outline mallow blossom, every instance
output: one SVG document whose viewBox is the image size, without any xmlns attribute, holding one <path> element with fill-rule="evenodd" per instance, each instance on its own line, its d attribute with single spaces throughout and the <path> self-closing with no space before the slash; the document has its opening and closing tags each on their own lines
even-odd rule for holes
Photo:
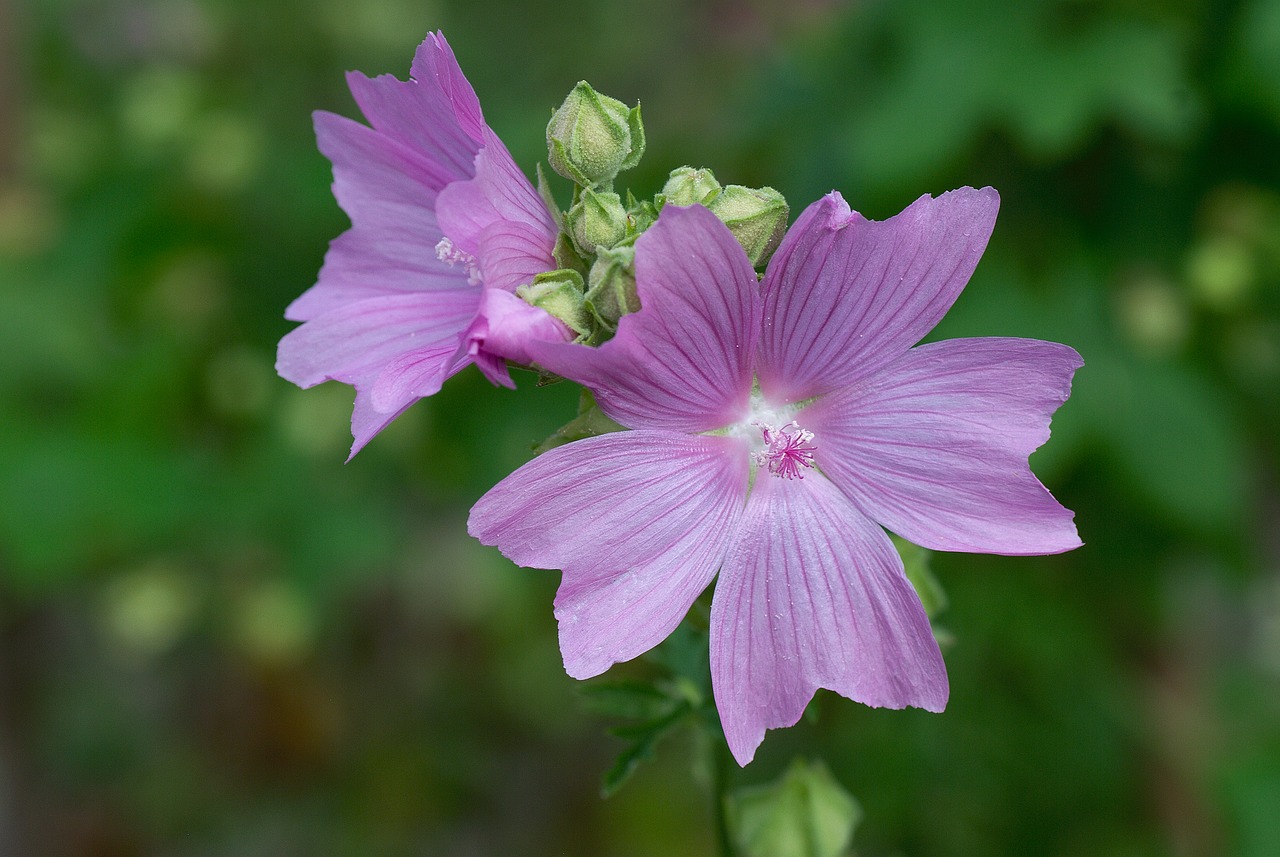
<svg viewBox="0 0 1280 857">
<path fill-rule="evenodd" d="M 319 148 L 333 162 L 334 194 L 353 226 L 331 243 L 317 283 L 286 308 L 286 318 L 305 323 L 281 339 L 277 364 L 279 374 L 305 388 L 332 379 L 355 386 L 352 456 L 414 401 L 437 392 L 444 380 L 473 362 L 493 383 L 513 386 L 504 361 L 529 362 L 524 343 L 539 338 L 562 340 L 568 332 L 561 323 L 516 297 L 513 291 L 536 274 L 556 267 L 552 253 L 558 229 L 544 202 L 483 118 L 478 101 L 442 34 L 431 34 L 416 51 L 409 81 L 348 72 L 348 85 L 369 126 L 321 110 L 314 117 Z"/>
<path fill-rule="evenodd" d="M 604 412 L 628 429 L 553 448 L 490 489 L 471 511 L 469 532 L 522 566 L 564 570 L 555 605 L 567 673 L 585 679 L 644 652 L 667 637 L 719 571 L 710 614 L 710 657 L 715 699 L 730 749 L 740 765 L 750 762 L 767 729 L 794 725 L 818 687 L 872 706 L 942 711 L 949 695 L 945 666 L 922 606 L 885 529 L 931 549 L 1019 555 L 1056 553 L 1080 546 L 1071 512 L 1061 506 L 1030 471 L 1027 456 L 1048 438 L 1050 416 L 1066 398 L 1081 357 L 1066 345 L 1015 338 L 960 339 L 915 345 L 944 316 L 972 274 L 993 228 L 999 201 L 995 190 L 966 188 L 916 202 L 886 222 L 869 222 L 834 192 L 810 206 L 787 233 L 761 283 L 728 229 L 704 207 L 668 207 L 636 244 L 636 278 L 642 310 L 622 318 L 616 337 L 596 349 L 564 342 L 531 345 L 536 363 L 590 387 Z"/>
</svg>

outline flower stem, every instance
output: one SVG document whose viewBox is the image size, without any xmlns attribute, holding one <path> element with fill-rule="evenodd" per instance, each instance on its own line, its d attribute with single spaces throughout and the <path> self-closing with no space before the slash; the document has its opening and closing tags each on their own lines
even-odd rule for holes
<svg viewBox="0 0 1280 857">
<path fill-rule="evenodd" d="M 727 746 L 720 736 L 708 736 L 710 758 L 712 815 L 714 820 L 717 852 L 721 857 L 736 857 L 736 851 L 729 832 L 727 813 L 727 794 L 731 768 L 731 763 Z"/>
</svg>

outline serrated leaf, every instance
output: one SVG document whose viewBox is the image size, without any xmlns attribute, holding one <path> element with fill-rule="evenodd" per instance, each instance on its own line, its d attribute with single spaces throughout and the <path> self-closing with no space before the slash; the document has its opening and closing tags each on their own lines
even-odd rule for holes
<svg viewBox="0 0 1280 857">
<path fill-rule="evenodd" d="M 685 706 L 680 706 L 667 715 L 645 723 L 633 726 L 619 727 L 608 731 L 616 736 L 632 738 L 632 743 L 620 753 L 614 763 L 603 775 L 601 785 L 601 796 L 607 798 L 618 791 L 643 762 L 651 758 L 657 743 L 681 721 L 689 709 Z"/>
</svg>

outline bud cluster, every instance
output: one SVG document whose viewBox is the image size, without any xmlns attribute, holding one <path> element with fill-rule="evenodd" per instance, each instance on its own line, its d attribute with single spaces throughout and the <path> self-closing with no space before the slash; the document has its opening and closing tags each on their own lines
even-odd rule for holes
<svg viewBox="0 0 1280 857">
<path fill-rule="evenodd" d="M 783 196 L 774 189 L 720 184 L 710 169 L 685 166 L 672 170 L 662 190 L 651 200 L 638 200 L 628 191 L 625 199 L 612 188 L 619 173 L 638 164 L 646 146 L 639 104 L 629 109 L 623 102 L 598 93 L 582 80 L 553 114 L 547 127 L 548 158 L 553 171 L 574 183 L 572 202 L 567 210 L 560 211 L 541 174 L 541 192 L 561 226 L 554 253 L 559 269 L 542 274 L 517 290 L 517 296 L 555 316 L 576 334 L 576 341 L 596 345 L 612 336 L 621 317 L 640 309 L 634 266 L 636 239 L 653 223 L 664 206 L 703 205 L 715 214 L 743 247 L 755 268 L 764 267 L 786 230 L 789 209 Z"/>
</svg>

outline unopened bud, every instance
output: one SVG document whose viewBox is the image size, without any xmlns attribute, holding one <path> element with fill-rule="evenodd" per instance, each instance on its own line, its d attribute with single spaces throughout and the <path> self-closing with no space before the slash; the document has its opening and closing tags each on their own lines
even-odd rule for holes
<svg viewBox="0 0 1280 857">
<path fill-rule="evenodd" d="M 578 272 L 566 269 L 537 274 L 531 283 L 517 287 L 516 295 L 531 305 L 542 309 L 562 322 L 581 337 L 586 336 L 591 330 L 590 314 L 584 302 L 584 281 Z"/>
<path fill-rule="evenodd" d="M 595 253 L 601 248 L 613 247 L 627 235 L 628 215 L 618 194 L 610 192 L 596 192 L 588 189 L 583 191 L 579 200 L 567 213 L 567 223 L 577 247 L 585 254 Z"/>
<path fill-rule="evenodd" d="M 639 162 L 644 150 L 645 140 L 639 105 L 630 109 L 620 101 L 596 93 L 586 81 L 578 83 L 560 107 L 553 113 L 547 128 L 547 140 L 550 164 L 556 172 L 583 187 L 602 187 L 610 184 L 619 172 L 632 167 Z"/>
<path fill-rule="evenodd" d="M 600 320 L 614 328 L 622 315 L 640 310 L 640 303 L 637 295 L 634 270 L 634 246 L 624 245 L 601 250 L 590 271 L 586 300 L 590 308 Z"/>
<path fill-rule="evenodd" d="M 627 213 L 629 217 L 629 235 L 638 235 L 642 233 L 655 223 L 658 217 L 658 210 L 653 201 L 648 200 L 640 201 L 636 199 L 632 193 L 628 190 L 627 207 Z"/>
<path fill-rule="evenodd" d="M 721 192 L 721 186 L 710 169 L 685 166 L 672 171 L 662 191 L 664 203 L 680 206 L 699 204 L 707 205 Z"/>
<path fill-rule="evenodd" d="M 707 206 L 726 225 L 747 253 L 754 267 L 763 266 L 777 247 L 786 231 L 789 208 L 783 196 L 772 187 L 750 188 L 738 185 L 728 185 Z"/>
</svg>

